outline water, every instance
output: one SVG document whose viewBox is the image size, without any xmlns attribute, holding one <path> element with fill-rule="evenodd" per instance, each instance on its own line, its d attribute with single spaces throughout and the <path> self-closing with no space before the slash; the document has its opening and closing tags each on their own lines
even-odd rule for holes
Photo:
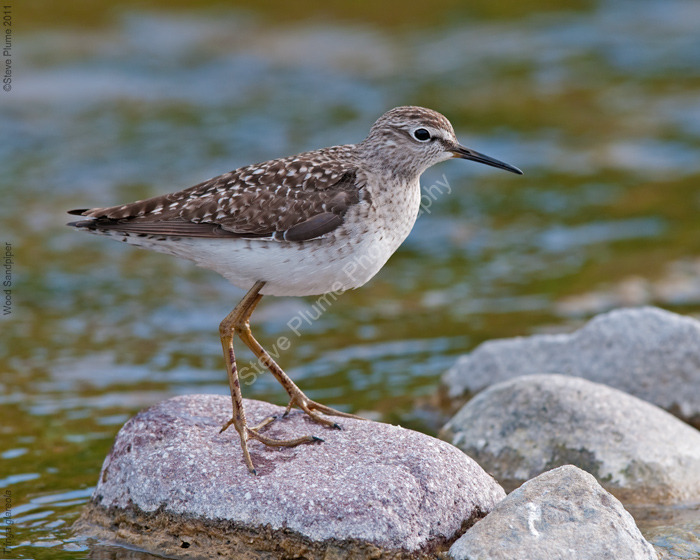
<svg viewBox="0 0 700 560">
<path fill-rule="evenodd" d="M 72 538 L 68 529 L 88 499 L 114 435 L 128 417 L 163 398 L 186 393 L 228 393 L 216 327 L 243 294 L 212 273 L 175 260 L 66 229 L 64 209 L 116 204 L 178 189 L 245 164 L 318 147 L 361 140 L 376 117 L 392 106 L 412 103 L 436 108 L 452 119 L 462 143 L 525 169 L 523 178 L 460 160 L 443 164 L 424 174 L 424 211 L 405 245 L 369 285 L 339 298 L 320 318 L 292 333 L 289 322 L 311 311 L 314 299 L 264 299 L 253 323 L 264 345 L 287 335 L 293 344 L 278 360 L 310 397 L 347 411 L 372 411 L 382 419 L 433 432 L 436 427 L 414 410 L 416 400 L 433 393 L 443 372 L 462 353 L 491 338 L 573 329 L 592 314 L 621 305 L 650 303 L 700 316 L 700 238 L 697 233 L 700 130 L 700 4 L 690 1 L 644 0 L 611 2 L 475 5 L 468 12 L 457 3 L 428 15 L 418 3 L 408 3 L 400 19 L 378 7 L 309 9 L 305 17 L 270 8 L 94 11 L 72 3 L 16 14 L 12 91 L 0 96 L 3 141 L 0 145 L 0 250 L 11 245 L 11 314 L 0 317 L 0 486 L 12 508 L 14 545 L 10 558 L 88 558 L 128 553 Z M 647 535 L 668 558 L 698 558 L 698 509 L 690 507 L 636 514 Z M 243 388 L 246 396 L 284 403 L 284 393 L 268 375 Z M 244 365 L 253 356 L 240 349 Z M 446 182 L 450 189 L 428 189 Z"/>
</svg>

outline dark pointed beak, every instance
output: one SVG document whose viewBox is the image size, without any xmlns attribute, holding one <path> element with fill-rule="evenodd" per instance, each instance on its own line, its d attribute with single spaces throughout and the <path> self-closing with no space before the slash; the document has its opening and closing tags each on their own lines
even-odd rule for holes
<svg viewBox="0 0 700 560">
<path fill-rule="evenodd" d="M 454 155 L 452 157 L 470 160 L 508 171 L 521 175 L 524 173 L 518 168 L 496 159 L 480 153 L 476 151 L 458 144 L 450 150 Z"/>
</svg>

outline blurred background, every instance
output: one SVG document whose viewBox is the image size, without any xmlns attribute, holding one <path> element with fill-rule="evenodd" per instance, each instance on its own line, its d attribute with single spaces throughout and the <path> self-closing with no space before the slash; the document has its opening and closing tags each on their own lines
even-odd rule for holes
<svg viewBox="0 0 700 560">
<path fill-rule="evenodd" d="M 700 3 L 694 0 L 555 0 L 331 3 L 258 1 L 192 3 L 183 1 L 118 2 L 12 0 L 12 90 L 0 92 L 0 249 L 9 243 L 13 252 L 11 312 L 0 317 L 0 489 L 11 492 L 16 558 L 114 557 L 116 550 L 73 539 L 68 530 L 91 492 L 118 428 L 140 409 L 177 394 L 228 392 L 217 326 L 243 294 L 216 274 L 175 259 L 67 229 L 67 209 L 118 204 L 183 188 L 240 166 L 323 146 L 361 141 L 378 115 L 397 105 L 418 104 L 438 110 L 452 120 L 461 143 L 524 169 L 523 178 L 465 161 L 445 162 L 423 175 L 423 187 L 447 181 L 451 193 L 433 197 L 406 243 L 368 285 L 343 297 L 294 337 L 287 325 L 291 318 L 312 310 L 314 299 L 266 298 L 254 317 L 254 328 L 264 346 L 289 335 L 293 344 L 278 360 L 311 398 L 347 411 L 371 412 L 377 418 L 435 434 L 436 419 L 415 405 L 436 392 L 441 374 L 461 355 L 487 339 L 575 329 L 594 314 L 620 306 L 649 304 L 700 317 L 700 156 Z M 286 404 L 285 395 L 269 374 L 244 387 L 244 396 Z M 237 348 L 243 366 L 253 355 Z"/>
</svg>

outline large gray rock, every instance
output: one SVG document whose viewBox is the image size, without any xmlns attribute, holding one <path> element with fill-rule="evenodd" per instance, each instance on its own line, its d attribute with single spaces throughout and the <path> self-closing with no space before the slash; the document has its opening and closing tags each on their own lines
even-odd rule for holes
<svg viewBox="0 0 700 560">
<path fill-rule="evenodd" d="M 442 378 L 450 397 L 455 399 L 470 397 L 492 384 L 522 375 L 549 372 L 581 377 L 615 387 L 664 408 L 700 429 L 700 321 L 652 307 L 643 308 L 618 310 L 595 317 L 581 329 L 571 334 L 542 335 L 485 342 L 468 355 L 463 356 Z"/>
<path fill-rule="evenodd" d="M 592 476 L 570 464 L 545 473 L 527 482 L 510 494 L 485 517 L 470 529 L 450 547 L 449 556 L 455 560 L 509 560 L 516 559 L 539 560 L 657 560 L 657 555 L 652 546 L 643 537 L 631 516 L 616 498 L 600 487 Z"/>
<path fill-rule="evenodd" d="M 77 526 L 78 531 L 171 556 L 258 558 L 386 558 L 423 557 L 445 549 L 464 529 L 492 509 L 505 495 L 503 489 L 471 459 L 448 443 L 396 426 L 351 419 L 340 419 L 343 430 L 328 429 L 314 423 L 299 411 L 271 424 L 264 432 L 271 437 L 285 439 L 311 433 L 326 441 L 292 448 L 268 448 L 256 441 L 248 444 L 259 475 L 250 475 L 243 462 L 238 437 L 233 428 L 219 435 L 219 427 L 230 417 L 230 399 L 222 396 L 194 395 L 170 399 L 138 414 L 122 428 L 104 465 L 90 504 Z M 253 424 L 270 415 L 283 413 L 283 408 L 263 402 L 245 400 L 248 419 Z"/>
<path fill-rule="evenodd" d="M 474 397 L 443 428 L 443 436 L 468 454 L 505 486 L 511 488 L 551 468 L 566 464 L 574 464 L 595 476 L 602 485 L 626 503 L 674 503 L 700 500 L 700 432 L 660 408 L 615 389 L 579 378 L 544 374 L 521 377 L 494 385 Z"/>
</svg>

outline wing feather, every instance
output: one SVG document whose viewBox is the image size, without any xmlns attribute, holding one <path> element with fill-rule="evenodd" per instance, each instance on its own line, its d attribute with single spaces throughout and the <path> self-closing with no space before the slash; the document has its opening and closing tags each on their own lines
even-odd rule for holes
<svg viewBox="0 0 700 560">
<path fill-rule="evenodd" d="M 230 237 L 249 238 L 270 237 L 277 240 L 304 241 L 327 234 L 341 225 L 348 210 L 354 205 L 367 198 L 353 161 L 347 157 L 353 146 L 340 146 L 332 148 L 244 167 L 181 191 L 121 206 L 74 210 L 69 213 L 94 218 L 69 224 L 81 228 L 99 231 L 114 231 L 143 235 L 212 238 Z"/>
</svg>

